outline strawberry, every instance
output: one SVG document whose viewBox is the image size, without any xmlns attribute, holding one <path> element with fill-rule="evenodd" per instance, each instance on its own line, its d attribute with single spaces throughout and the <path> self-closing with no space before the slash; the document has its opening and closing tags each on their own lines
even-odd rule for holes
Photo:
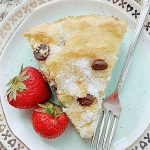
<svg viewBox="0 0 150 150">
<path fill-rule="evenodd" d="M 64 131 L 66 128 L 68 124 L 68 119 L 65 113 L 62 112 L 61 108 L 57 105 L 52 104 L 48 103 L 44 104 L 40 104 L 33 110 L 32 115 L 32 124 L 34 129 L 40 136 L 48 139 L 52 139 L 57 137 L 61 135 Z"/>
<path fill-rule="evenodd" d="M 35 68 L 31 67 L 27 67 L 23 69 L 23 66 L 18 76 L 14 77 L 13 79 L 8 82 L 7 86 L 9 86 L 9 88 L 7 92 L 7 98 L 9 103 L 13 106 L 17 108 L 24 109 L 31 108 L 35 106 L 39 103 L 41 103 L 49 99 L 51 95 L 51 91 L 48 85 L 49 84 L 45 82 L 41 73 Z"/>
</svg>

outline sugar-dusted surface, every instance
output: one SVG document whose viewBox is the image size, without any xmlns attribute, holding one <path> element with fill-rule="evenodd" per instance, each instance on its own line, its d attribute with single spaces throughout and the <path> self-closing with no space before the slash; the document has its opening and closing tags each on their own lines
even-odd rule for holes
<svg viewBox="0 0 150 150">
<path fill-rule="evenodd" d="M 66 66 L 61 69 L 60 67 L 60 70 L 57 75 L 56 78 L 58 78 L 60 82 L 60 88 L 62 88 L 64 92 L 71 96 L 80 97 L 86 96 L 88 94 L 92 95 L 98 99 L 99 99 L 101 90 L 103 93 L 106 87 L 107 79 L 102 76 L 101 72 L 98 73 L 100 74 L 95 74 L 95 72 L 91 67 L 91 62 L 94 60 L 87 57 L 82 57 L 84 58 L 72 59 L 64 65 Z M 72 69 L 69 68 L 71 67 Z M 82 86 L 83 85 L 85 86 Z M 81 89 L 82 88 L 84 89 Z"/>
</svg>

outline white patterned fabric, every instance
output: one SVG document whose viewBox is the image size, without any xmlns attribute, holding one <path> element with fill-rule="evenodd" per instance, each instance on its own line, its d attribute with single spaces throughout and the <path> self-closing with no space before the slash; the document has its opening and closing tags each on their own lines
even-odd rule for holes
<svg viewBox="0 0 150 150">
<path fill-rule="evenodd" d="M 11 10 L 21 2 L 24 0 L 0 0 L 0 23 L 7 15 L 7 14 L 11 12 Z"/>
</svg>

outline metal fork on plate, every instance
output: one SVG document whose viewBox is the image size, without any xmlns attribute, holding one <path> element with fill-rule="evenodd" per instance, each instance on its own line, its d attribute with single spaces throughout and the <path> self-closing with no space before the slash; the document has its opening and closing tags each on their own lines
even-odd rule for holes
<svg viewBox="0 0 150 150">
<path fill-rule="evenodd" d="M 95 150 L 105 150 L 109 150 L 110 148 L 114 133 L 115 129 L 116 123 L 120 115 L 122 107 L 121 106 L 118 95 L 125 77 L 128 71 L 128 68 L 131 61 L 131 59 L 135 51 L 136 46 L 145 20 L 150 6 L 150 0 L 145 0 L 143 4 L 139 18 L 137 22 L 137 24 L 132 40 L 126 57 L 125 62 L 122 69 L 116 88 L 113 93 L 109 96 L 105 98 L 102 104 L 103 111 L 102 112 L 98 119 L 97 127 L 95 132 L 91 140 L 91 147 L 94 147 Z"/>
</svg>

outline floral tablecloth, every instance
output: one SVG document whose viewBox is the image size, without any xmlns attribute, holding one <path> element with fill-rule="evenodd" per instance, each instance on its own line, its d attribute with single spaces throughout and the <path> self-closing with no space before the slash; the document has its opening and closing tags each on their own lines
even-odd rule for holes
<svg viewBox="0 0 150 150">
<path fill-rule="evenodd" d="M 127 149 L 130 150 L 150 150 L 150 125 L 149 127 L 141 137 L 129 148 Z M 13 8 L 23 1 L 25 0 L 0 0 L 0 22 L 6 17 L 8 13 L 10 13 Z M 7 150 L 1 142 L 0 143 L 0 150 Z M 141 0 L 136 0 L 140 3 L 141 3 Z"/>
</svg>

